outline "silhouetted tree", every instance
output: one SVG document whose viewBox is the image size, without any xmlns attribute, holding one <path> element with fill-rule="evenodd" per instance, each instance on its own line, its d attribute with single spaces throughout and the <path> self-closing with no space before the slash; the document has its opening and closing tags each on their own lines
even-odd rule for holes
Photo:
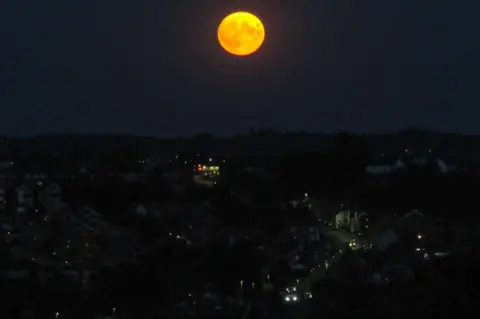
<svg viewBox="0 0 480 319">
<path fill-rule="evenodd" d="M 333 196 L 347 196 L 359 183 L 364 176 L 367 163 L 369 156 L 369 150 L 365 141 L 359 135 L 343 132 L 336 135 L 326 151 L 326 162 L 323 168 L 326 171 L 324 175 L 328 184 L 328 188 Z"/>
<path fill-rule="evenodd" d="M 207 133 L 201 133 L 194 136 L 194 137 L 191 141 L 191 149 L 192 149 L 197 152 L 205 153 L 205 152 L 209 154 L 212 152 L 215 140 L 215 138 L 211 135 Z M 203 154 L 201 154 L 201 157 L 203 157 Z"/>
<path fill-rule="evenodd" d="M 171 189 L 168 186 L 163 175 L 163 170 L 159 167 L 155 167 L 148 172 L 145 180 L 143 190 L 141 194 L 144 199 L 151 201 L 159 201 L 169 197 L 172 195 Z"/>
<path fill-rule="evenodd" d="M 290 198 L 303 195 L 306 191 L 311 193 L 318 190 L 322 179 L 323 168 L 325 164 L 325 158 L 321 153 L 315 152 L 290 152 L 282 156 L 280 160 L 279 169 L 278 173 L 280 180 L 285 186 Z"/>
</svg>

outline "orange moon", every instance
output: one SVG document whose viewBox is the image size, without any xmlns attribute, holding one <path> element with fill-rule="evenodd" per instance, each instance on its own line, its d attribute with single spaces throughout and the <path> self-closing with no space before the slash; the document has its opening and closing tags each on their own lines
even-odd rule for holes
<svg viewBox="0 0 480 319">
<path fill-rule="evenodd" d="M 219 25 L 217 34 L 219 43 L 224 50 L 231 54 L 239 56 L 244 56 L 249 55 L 257 51 L 263 44 L 265 37 L 265 32 L 264 25 L 258 17 L 248 12 L 236 12 L 225 17 Z"/>
</svg>

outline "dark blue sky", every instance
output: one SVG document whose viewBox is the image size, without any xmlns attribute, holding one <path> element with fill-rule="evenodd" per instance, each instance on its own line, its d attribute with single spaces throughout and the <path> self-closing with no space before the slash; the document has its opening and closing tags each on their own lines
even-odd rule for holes
<svg viewBox="0 0 480 319">
<path fill-rule="evenodd" d="M 478 83 L 480 47 L 478 34 L 480 1 L 452 0 L 421 1 L 417 0 L 278 0 L 274 1 L 196 0 L 74 0 L 55 1 L 19 0 L 0 5 L 1 48 L 0 53 L 0 134 L 25 135 L 44 133 L 126 133 L 162 136 L 191 135 L 200 132 L 227 135 L 246 132 L 250 126 L 265 126 L 283 129 L 332 132 L 342 129 L 365 132 L 391 131 L 414 125 L 437 130 L 480 133 Z M 223 17 L 236 8 L 257 13 L 266 25 L 267 39 L 261 50 L 248 58 L 231 57 L 218 46 L 215 29 Z"/>
</svg>

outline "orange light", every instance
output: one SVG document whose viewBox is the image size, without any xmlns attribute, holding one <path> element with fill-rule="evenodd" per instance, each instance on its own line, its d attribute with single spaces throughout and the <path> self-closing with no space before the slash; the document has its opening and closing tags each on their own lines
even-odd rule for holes
<svg viewBox="0 0 480 319">
<path fill-rule="evenodd" d="M 241 56 L 249 55 L 257 51 L 263 43 L 265 38 L 265 30 L 263 24 L 259 18 L 252 14 L 247 12 L 236 12 L 229 15 L 223 19 L 218 28 L 217 35 L 221 46 L 228 52 L 234 55 Z"/>
</svg>

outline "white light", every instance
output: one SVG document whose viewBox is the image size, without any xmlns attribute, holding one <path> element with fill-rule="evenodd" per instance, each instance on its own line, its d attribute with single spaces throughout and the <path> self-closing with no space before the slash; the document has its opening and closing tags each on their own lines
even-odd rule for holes
<svg viewBox="0 0 480 319">
<path fill-rule="evenodd" d="M 293 296 L 293 301 L 297 301 L 298 297 L 297 299 L 297 296 Z"/>
<path fill-rule="evenodd" d="M 286 296 L 285 299 L 287 302 L 290 301 L 290 297 L 288 296 Z"/>
</svg>

